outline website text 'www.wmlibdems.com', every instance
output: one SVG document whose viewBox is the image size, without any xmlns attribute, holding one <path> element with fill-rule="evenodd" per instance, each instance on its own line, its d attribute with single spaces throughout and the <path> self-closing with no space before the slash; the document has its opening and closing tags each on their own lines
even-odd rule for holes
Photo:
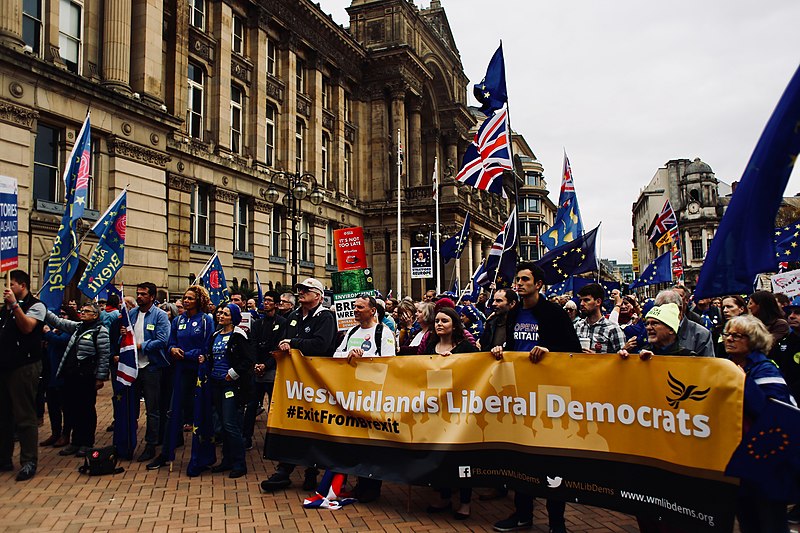
<svg viewBox="0 0 800 533">
<path fill-rule="evenodd" d="M 714 526 L 714 517 L 712 516 L 678 504 L 667 499 L 663 498 L 620 490 L 619 492 L 622 498 L 658 506 L 665 509 L 705 522 L 710 526 Z"/>
</svg>

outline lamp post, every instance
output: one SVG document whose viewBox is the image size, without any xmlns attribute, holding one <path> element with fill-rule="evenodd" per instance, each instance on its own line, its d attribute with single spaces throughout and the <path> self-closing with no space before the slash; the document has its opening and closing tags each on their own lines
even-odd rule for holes
<svg viewBox="0 0 800 533">
<path fill-rule="evenodd" d="M 292 226 L 292 287 L 296 286 L 298 279 L 299 263 L 297 254 L 299 245 L 298 240 L 298 226 L 300 218 L 300 206 L 303 200 L 308 199 L 313 205 L 318 206 L 324 201 L 324 193 L 318 186 L 316 178 L 311 173 L 295 173 L 280 171 L 272 172 L 268 190 L 264 193 L 264 197 L 269 203 L 276 204 L 281 195 L 275 184 L 276 178 L 285 179 L 287 191 L 284 195 L 281 203 L 289 209 Z"/>
</svg>

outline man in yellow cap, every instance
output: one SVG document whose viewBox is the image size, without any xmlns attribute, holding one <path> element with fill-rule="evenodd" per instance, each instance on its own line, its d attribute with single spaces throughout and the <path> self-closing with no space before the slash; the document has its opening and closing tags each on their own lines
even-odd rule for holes
<svg viewBox="0 0 800 533">
<path fill-rule="evenodd" d="M 645 317 L 645 328 L 647 336 L 647 341 L 639 354 L 641 359 L 646 360 L 655 355 L 676 355 L 697 356 L 697 354 L 679 345 L 677 332 L 680 325 L 679 307 L 673 303 L 668 303 L 663 305 L 653 307 Z M 630 355 L 627 350 L 623 349 L 618 352 L 622 358 L 626 359 Z"/>
</svg>

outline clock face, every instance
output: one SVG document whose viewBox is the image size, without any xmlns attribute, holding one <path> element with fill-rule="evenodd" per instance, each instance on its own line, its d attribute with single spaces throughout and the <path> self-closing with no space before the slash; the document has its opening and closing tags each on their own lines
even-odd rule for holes
<svg viewBox="0 0 800 533">
<path fill-rule="evenodd" d="M 698 213 L 700 209 L 700 205 L 695 202 L 689 203 L 688 210 L 688 211 L 693 214 L 694 214 Z"/>
</svg>

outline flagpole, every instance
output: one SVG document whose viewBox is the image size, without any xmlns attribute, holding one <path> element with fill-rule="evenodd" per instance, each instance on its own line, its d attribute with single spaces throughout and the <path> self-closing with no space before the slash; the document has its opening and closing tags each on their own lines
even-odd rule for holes
<svg viewBox="0 0 800 533">
<path fill-rule="evenodd" d="M 513 135 L 513 130 L 511 125 L 510 104 L 510 99 L 507 98 L 505 103 L 506 107 L 509 142 L 509 153 L 511 160 L 515 208 L 519 203 L 519 195 L 518 190 L 516 168 L 514 160 Z M 515 221 L 517 240 L 516 245 L 518 258 L 521 257 L 520 250 L 521 243 L 519 227 L 519 216 Z M 505 68 L 503 68 L 504 78 L 506 74 Z M 501 38 L 500 43 L 501 48 L 503 43 Z M 506 88 L 508 86 L 506 78 Z"/>
<path fill-rule="evenodd" d="M 434 174 L 433 179 L 434 183 L 435 215 L 436 254 L 436 293 L 441 295 L 441 261 L 440 250 L 441 240 L 440 229 L 439 206 L 438 173 L 438 154 L 434 160 Z"/>
<path fill-rule="evenodd" d="M 402 159 L 401 131 L 398 127 L 397 132 L 398 147 L 397 154 L 397 262 L 396 260 L 397 272 L 396 276 L 397 282 L 397 297 L 398 301 L 402 299 L 402 272 L 401 274 L 402 262 L 401 253 L 402 249 L 401 228 L 401 181 Z"/>
</svg>

